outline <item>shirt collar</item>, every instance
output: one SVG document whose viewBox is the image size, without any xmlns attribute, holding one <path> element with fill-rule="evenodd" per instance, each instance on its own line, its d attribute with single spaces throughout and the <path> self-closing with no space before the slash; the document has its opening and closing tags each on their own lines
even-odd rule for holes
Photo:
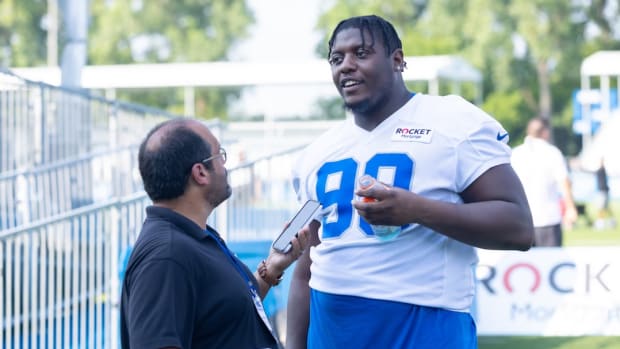
<svg viewBox="0 0 620 349">
<path fill-rule="evenodd" d="M 175 211 L 171 209 L 159 206 L 149 206 L 146 208 L 147 218 L 162 218 L 179 227 L 181 231 L 189 235 L 198 241 L 206 238 L 209 236 L 205 233 L 205 229 L 196 224 L 195 222 Z M 216 230 L 205 224 L 206 228 L 219 236 Z"/>
</svg>

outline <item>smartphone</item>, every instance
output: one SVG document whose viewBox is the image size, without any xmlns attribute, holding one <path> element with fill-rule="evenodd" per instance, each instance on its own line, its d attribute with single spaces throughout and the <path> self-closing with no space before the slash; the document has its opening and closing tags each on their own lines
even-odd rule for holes
<svg viewBox="0 0 620 349">
<path fill-rule="evenodd" d="M 283 253 L 287 253 L 292 246 L 291 241 L 303 227 L 305 227 L 314 217 L 317 211 L 320 207 L 320 202 L 313 200 L 308 200 L 295 215 L 288 225 L 273 242 L 272 247 L 276 250 Z"/>
</svg>

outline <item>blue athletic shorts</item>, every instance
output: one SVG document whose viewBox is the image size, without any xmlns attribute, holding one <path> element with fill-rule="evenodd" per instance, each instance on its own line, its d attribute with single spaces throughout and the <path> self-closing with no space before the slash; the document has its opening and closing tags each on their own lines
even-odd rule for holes
<svg viewBox="0 0 620 349">
<path fill-rule="evenodd" d="M 397 302 L 330 294 L 311 289 L 310 316 L 310 323 L 308 335 L 308 349 L 357 348 L 370 348 L 453 349 L 477 349 L 476 327 L 473 319 L 469 313 L 457 312 L 442 309 Z"/>
</svg>

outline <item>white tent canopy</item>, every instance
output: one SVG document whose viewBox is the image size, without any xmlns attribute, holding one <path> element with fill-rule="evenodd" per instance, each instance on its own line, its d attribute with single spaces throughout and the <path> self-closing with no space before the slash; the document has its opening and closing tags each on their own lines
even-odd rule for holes
<svg viewBox="0 0 620 349">
<path fill-rule="evenodd" d="M 115 98 L 115 89 L 180 87 L 185 89 L 185 115 L 194 115 L 194 87 L 238 86 L 255 86 L 262 96 L 257 97 L 251 102 L 254 113 L 262 113 L 266 115 L 281 115 L 287 107 L 272 100 L 296 100 L 297 106 L 310 105 L 316 98 L 338 95 L 332 85 L 330 68 L 326 59 L 312 59 L 279 62 L 273 61 L 256 62 L 246 61 L 146 64 L 85 66 L 81 73 L 81 87 L 88 89 L 104 89 L 109 98 Z M 406 57 L 407 68 L 403 73 L 403 78 L 407 81 L 418 81 L 427 83 L 429 94 L 440 94 L 440 82 L 449 82 L 452 93 L 460 94 L 460 85 L 467 82 L 475 84 L 476 104 L 482 101 L 482 74 L 462 58 L 450 55 L 429 56 Z M 15 68 L 11 70 L 16 74 L 32 81 L 40 81 L 53 85 L 61 85 L 61 70 L 57 67 L 39 67 L 37 68 Z"/>
<path fill-rule="evenodd" d="M 620 76 L 620 51 L 599 51 L 583 59 L 581 67 L 581 75 L 586 77 L 603 76 Z"/>
<path fill-rule="evenodd" d="M 618 107 L 614 108 L 610 105 L 612 80 L 616 78 L 616 86 L 620 86 L 620 51 L 599 51 L 583 59 L 581 67 L 581 94 L 594 97 L 589 103 L 600 103 L 600 109 L 593 113 L 590 106 L 586 100 L 582 103 L 582 114 L 584 118 L 596 119 L 602 122 L 597 134 L 584 133 L 583 148 L 579 158 L 583 167 L 592 170 L 598 166 L 602 158 L 604 158 L 608 173 L 614 175 L 620 175 L 620 157 L 616 154 L 620 146 L 620 111 Z M 600 79 L 600 86 L 597 91 L 592 91 L 591 82 L 593 78 Z M 620 101 L 620 88 L 616 88 L 617 100 Z"/>
<path fill-rule="evenodd" d="M 593 171 L 597 169 L 600 164 L 601 160 L 604 160 L 608 174 L 614 176 L 620 176 L 620 156 L 618 152 L 620 149 L 620 137 L 617 136 L 620 132 L 620 111 L 615 111 L 615 115 L 602 124 L 601 128 L 593 138 L 590 144 L 584 147 L 579 157 L 581 167 L 586 170 Z"/>
<path fill-rule="evenodd" d="M 313 60 L 286 62 L 216 62 L 110 65 L 85 66 L 82 72 L 82 87 L 96 89 L 121 88 L 186 87 L 209 86 L 239 86 L 254 85 L 331 83 L 330 67 L 325 59 L 315 59 Z M 406 81 L 426 81 L 443 80 L 478 83 L 482 80 L 481 73 L 460 57 L 446 55 L 434 56 L 406 57 L 408 69 L 402 73 Z M 17 68 L 11 69 L 17 74 L 27 79 L 45 82 L 54 85 L 59 85 L 61 80 L 61 70 L 57 67 L 40 67 L 38 68 Z"/>
</svg>

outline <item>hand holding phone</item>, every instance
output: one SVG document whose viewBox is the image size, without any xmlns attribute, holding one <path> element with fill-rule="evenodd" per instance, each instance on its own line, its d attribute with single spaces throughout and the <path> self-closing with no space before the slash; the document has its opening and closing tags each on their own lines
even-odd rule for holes
<svg viewBox="0 0 620 349">
<path fill-rule="evenodd" d="M 288 225 L 274 241 L 272 246 L 277 252 L 286 253 L 292 248 L 291 241 L 303 227 L 305 227 L 314 217 L 317 211 L 320 207 L 320 202 L 313 200 L 308 200 L 295 215 Z"/>
</svg>

